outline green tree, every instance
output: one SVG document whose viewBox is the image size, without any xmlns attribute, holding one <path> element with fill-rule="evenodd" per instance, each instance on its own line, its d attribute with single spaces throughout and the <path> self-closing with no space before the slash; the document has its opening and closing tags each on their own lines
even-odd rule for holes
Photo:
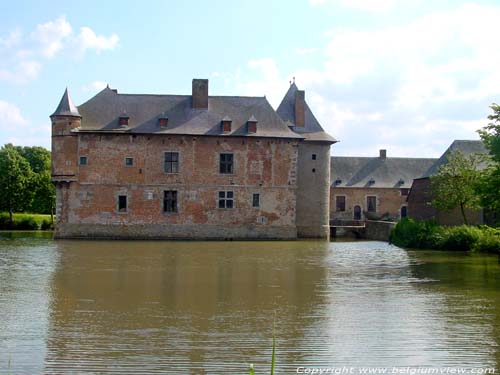
<svg viewBox="0 0 500 375">
<path fill-rule="evenodd" d="M 491 122 L 482 129 L 478 131 L 482 140 L 489 152 L 492 161 L 491 166 L 487 169 L 482 182 L 479 186 L 479 192 L 481 196 L 481 201 L 483 206 L 497 212 L 500 212 L 500 105 L 493 103 L 490 107 L 494 112 L 487 117 Z"/>
<path fill-rule="evenodd" d="M 459 207 L 464 224 L 468 224 L 466 213 L 466 209 L 476 209 L 480 208 L 480 200 L 477 191 L 478 182 L 481 181 L 482 173 L 478 168 L 482 160 L 479 156 L 473 155 L 465 156 L 461 151 L 455 151 L 448 156 L 447 161 L 438 170 L 437 174 L 431 177 L 431 183 L 432 191 L 434 196 L 433 205 L 440 210 L 449 211 Z"/>
<path fill-rule="evenodd" d="M 20 212 L 24 211 L 30 207 L 33 195 L 30 187 L 33 173 L 29 164 L 19 153 L 13 145 L 7 144 L 0 149 L 0 210 L 9 212 L 10 223 L 13 223 L 12 212 Z"/>
</svg>

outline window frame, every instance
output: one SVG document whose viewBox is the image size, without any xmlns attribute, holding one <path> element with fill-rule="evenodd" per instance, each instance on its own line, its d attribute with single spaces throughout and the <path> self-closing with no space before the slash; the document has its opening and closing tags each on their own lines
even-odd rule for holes
<svg viewBox="0 0 500 375">
<path fill-rule="evenodd" d="M 252 208 L 260 208 L 260 193 L 252 193 Z"/>
<path fill-rule="evenodd" d="M 347 199 L 346 195 L 335 195 L 335 212 L 346 212 L 346 206 Z M 343 198 L 343 209 L 339 209 L 339 204 L 338 200 L 339 198 Z"/>
<path fill-rule="evenodd" d="M 118 194 L 117 197 L 117 204 L 116 209 L 118 213 L 128 213 L 129 208 L 128 195 L 126 194 Z M 122 205 L 122 198 L 124 198 L 124 208 L 120 208 Z"/>
<path fill-rule="evenodd" d="M 377 201 L 377 196 L 375 195 L 367 195 L 366 198 L 366 208 L 367 212 L 374 213 L 378 212 L 377 211 L 378 206 Z M 370 206 L 370 201 L 373 200 L 373 206 L 374 204 L 373 211 Z"/>
<path fill-rule="evenodd" d="M 125 156 L 124 162 L 126 167 L 130 167 L 134 166 L 134 158 L 132 157 L 127 156 L 126 158 Z M 131 162 L 131 164 L 128 164 L 129 159 Z"/>
<path fill-rule="evenodd" d="M 217 193 L 217 208 L 223 210 L 230 210 L 235 208 L 235 195 L 233 190 L 219 190 Z M 230 207 L 228 207 L 228 202 L 231 202 Z"/>
<path fill-rule="evenodd" d="M 220 175 L 234 175 L 235 167 L 235 162 L 234 153 L 230 152 L 221 152 L 220 154 L 219 152 L 218 170 Z M 223 161 L 223 156 L 230 156 L 231 161 L 225 160 Z M 225 169 L 225 171 L 222 170 Z"/>
<path fill-rule="evenodd" d="M 163 156 L 163 169 L 164 173 L 169 174 L 176 174 L 180 173 L 180 152 L 178 151 L 164 151 Z M 167 155 L 171 156 L 176 155 L 176 160 L 171 160 L 167 161 Z M 170 167 L 170 171 L 167 170 L 167 165 L 171 166 Z M 176 166 L 176 170 L 174 172 L 174 166 Z"/>
<path fill-rule="evenodd" d="M 163 190 L 163 202 L 162 206 L 164 215 L 165 214 L 177 214 L 179 211 L 179 194 L 178 190 Z M 170 206 L 169 207 L 168 202 L 170 202 Z M 170 194 L 170 197 L 166 197 Z"/>
<path fill-rule="evenodd" d="M 87 166 L 88 164 L 88 156 L 79 156 L 79 166 Z M 82 160 L 85 160 L 84 164 L 83 162 L 82 164 Z"/>
</svg>

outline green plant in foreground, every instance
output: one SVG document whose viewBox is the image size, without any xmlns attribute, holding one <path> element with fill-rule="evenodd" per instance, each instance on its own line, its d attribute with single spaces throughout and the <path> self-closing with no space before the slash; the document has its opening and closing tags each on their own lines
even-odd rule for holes
<svg viewBox="0 0 500 375">
<path fill-rule="evenodd" d="M 274 324 L 273 326 L 273 338 L 272 353 L 271 366 L 270 375 L 274 375 L 275 361 L 276 340 L 275 335 Z M 255 375 L 253 364 L 250 364 L 249 367 L 249 375 Z"/>
</svg>

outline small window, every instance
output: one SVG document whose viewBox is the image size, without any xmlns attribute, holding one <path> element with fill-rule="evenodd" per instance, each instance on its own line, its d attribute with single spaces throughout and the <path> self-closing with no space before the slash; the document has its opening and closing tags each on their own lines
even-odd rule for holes
<svg viewBox="0 0 500 375">
<path fill-rule="evenodd" d="M 346 206 L 346 197 L 344 196 L 336 196 L 336 211 L 339 212 L 345 212 Z"/>
<path fill-rule="evenodd" d="M 401 193 L 401 196 L 408 196 L 409 192 L 409 188 L 402 188 L 400 189 Z"/>
<path fill-rule="evenodd" d="M 167 173 L 178 173 L 179 171 L 179 153 L 177 152 L 165 152 L 164 163 L 164 171 Z"/>
<path fill-rule="evenodd" d="M 126 157 L 125 160 L 125 165 L 128 166 L 133 166 L 134 162 L 134 159 L 131 157 Z"/>
<path fill-rule="evenodd" d="M 406 218 L 407 216 L 407 206 L 402 206 L 401 209 L 400 214 L 401 218 Z"/>
<path fill-rule="evenodd" d="M 164 191 L 164 212 L 174 213 L 178 212 L 177 199 L 177 191 Z"/>
<path fill-rule="evenodd" d="M 219 173 L 222 174 L 233 174 L 234 166 L 233 158 L 233 154 L 227 153 L 222 153 L 220 154 Z"/>
<path fill-rule="evenodd" d="M 87 163 L 88 161 L 86 156 L 80 156 L 79 163 L 81 165 L 87 165 Z"/>
<path fill-rule="evenodd" d="M 252 207 L 256 208 L 260 207 L 260 194 L 258 193 L 254 193 L 252 196 Z"/>
<path fill-rule="evenodd" d="M 312 173 L 315 173 L 316 171 L 316 169 L 314 167 L 312 170 Z"/>
<path fill-rule="evenodd" d="M 234 196 L 233 191 L 219 191 L 218 196 L 218 208 L 225 209 L 232 209 L 234 206 Z"/>
<path fill-rule="evenodd" d="M 127 212 L 127 196 L 125 195 L 119 195 L 118 198 L 118 211 L 121 212 Z"/>
<path fill-rule="evenodd" d="M 312 160 L 317 160 L 317 155 L 316 154 L 312 154 Z"/>
<path fill-rule="evenodd" d="M 376 196 L 367 196 L 367 211 L 370 212 L 376 212 L 377 210 Z"/>
</svg>

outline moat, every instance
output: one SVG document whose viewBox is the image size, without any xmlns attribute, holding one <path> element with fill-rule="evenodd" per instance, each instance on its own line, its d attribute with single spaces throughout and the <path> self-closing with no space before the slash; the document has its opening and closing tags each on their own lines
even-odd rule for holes
<svg viewBox="0 0 500 375">
<path fill-rule="evenodd" d="M 92 373 L 245 374 L 248 363 L 254 363 L 257 374 L 269 373 L 274 320 L 277 346 L 277 374 L 294 374 L 298 367 L 373 367 L 416 366 L 482 368 L 500 366 L 500 267 L 498 256 L 429 251 L 407 251 L 382 242 L 322 242 L 318 241 L 268 242 L 53 241 L 49 235 L 0 232 L 0 373 Z"/>
</svg>

